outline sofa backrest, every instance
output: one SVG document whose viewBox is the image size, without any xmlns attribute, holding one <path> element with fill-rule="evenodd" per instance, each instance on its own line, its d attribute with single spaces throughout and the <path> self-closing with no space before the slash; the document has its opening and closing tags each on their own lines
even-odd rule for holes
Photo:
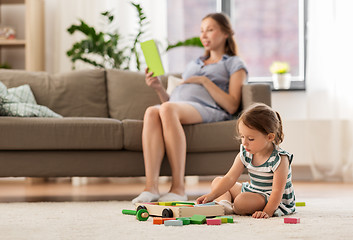
<svg viewBox="0 0 353 240">
<path fill-rule="evenodd" d="M 108 117 L 107 94 L 105 78 L 105 71 L 103 70 L 93 69 L 95 70 L 79 70 L 57 74 L 51 74 L 43 72 L 31 72 L 20 70 L 0 70 L 0 80 L 9 88 L 16 87 L 25 84 L 29 84 L 38 104 L 46 106 L 55 112 L 67 117 Z"/>
<path fill-rule="evenodd" d="M 107 85 L 107 90 L 109 113 L 110 117 L 121 120 L 126 119 L 138 119 L 142 120 L 146 109 L 150 106 L 156 105 L 161 103 L 157 95 L 154 90 L 146 85 L 145 81 L 145 77 L 144 73 L 112 69 L 106 71 Z M 161 78 L 163 86 L 166 87 L 167 85 L 167 76 L 162 76 Z"/>
</svg>

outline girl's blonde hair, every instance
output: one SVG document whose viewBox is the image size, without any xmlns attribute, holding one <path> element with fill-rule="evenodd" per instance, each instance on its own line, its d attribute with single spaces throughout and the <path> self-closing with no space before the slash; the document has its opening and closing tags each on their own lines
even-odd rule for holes
<svg viewBox="0 0 353 240">
<path fill-rule="evenodd" d="M 270 107 L 264 104 L 260 103 L 255 103 L 248 108 L 244 110 L 238 120 L 237 125 L 237 131 L 239 134 L 239 125 L 240 121 L 249 128 L 254 129 L 266 135 L 271 133 L 275 134 L 274 144 L 278 145 L 283 142 L 284 136 L 283 132 L 282 121 L 279 113 L 275 111 Z"/>
<path fill-rule="evenodd" d="M 233 34 L 234 36 L 234 32 L 232 29 L 231 23 L 227 15 L 226 15 L 222 13 L 212 13 L 207 15 L 201 20 L 203 20 L 209 18 L 211 18 L 217 22 L 221 29 L 224 33 L 228 34 L 228 38 L 226 39 L 225 46 L 225 53 L 230 56 L 236 56 L 237 54 L 237 46 Z M 210 56 L 210 52 L 206 51 L 204 56 L 209 57 Z"/>
</svg>

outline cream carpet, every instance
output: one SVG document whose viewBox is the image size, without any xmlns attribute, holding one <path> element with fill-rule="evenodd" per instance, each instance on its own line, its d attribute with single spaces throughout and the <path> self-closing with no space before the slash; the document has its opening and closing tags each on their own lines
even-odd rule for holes
<svg viewBox="0 0 353 240">
<path fill-rule="evenodd" d="M 248 239 L 353 239 L 353 200 L 348 198 L 328 198 L 324 199 L 312 198 L 306 202 L 307 207 L 297 207 L 297 213 L 291 216 L 301 218 L 301 224 L 283 224 L 283 217 L 257 220 L 250 217 L 234 216 L 235 224 L 222 224 L 221 226 L 191 225 L 180 227 L 168 227 L 161 225 L 153 225 L 150 217 L 147 222 L 140 222 L 130 215 L 122 215 L 121 209 L 133 209 L 131 203 L 126 201 L 92 202 L 22 203 L 0 203 L 0 239 L 87 239 L 204 239 Z"/>
</svg>

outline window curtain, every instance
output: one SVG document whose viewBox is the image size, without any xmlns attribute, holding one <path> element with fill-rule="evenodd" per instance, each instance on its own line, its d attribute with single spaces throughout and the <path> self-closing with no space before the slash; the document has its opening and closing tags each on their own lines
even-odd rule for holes
<svg viewBox="0 0 353 240">
<path fill-rule="evenodd" d="M 340 181 L 353 181 L 353 76 L 352 72 L 353 40 L 353 28 L 351 27 L 353 20 L 353 15 L 351 11 L 353 8 L 353 1 L 347 0 L 315 0 L 309 1 L 308 22 L 307 88 L 307 115 L 308 119 L 307 123 L 303 128 L 303 137 L 307 147 L 311 166 L 315 180 Z"/>
<path fill-rule="evenodd" d="M 108 10 L 112 12 L 117 19 L 115 27 L 122 36 L 122 46 L 130 46 L 132 36 L 137 32 L 137 13 L 135 9 L 128 0 L 59 0 L 45 0 L 45 18 L 46 40 L 46 71 L 54 73 L 70 71 L 72 66 L 70 59 L 66 56 L 66 51 L 72 47 L 73 43 L 82 39 L 82 34 L 76 33 L 72 36 L 67 32 L 67 28 L 73 24 L 79 24 L 80 18 L 100 31 L 106 29 L 106 27 L 100 13 Z M 167 36 L 166 13 L 166 1 L 162 0 L 146 0 L 142 1 L 132 1 L 135 3 L 140 3 L 150 22 L 144 38 L 149 39 L 153 38 L 162 42 L 166 42 Z M 81 62 L 76 62 L 76 69 L 93 68 L 90 66 Z M 131 70 L 137 70 L 133 63 L 130 67 Z"/>
</svg>

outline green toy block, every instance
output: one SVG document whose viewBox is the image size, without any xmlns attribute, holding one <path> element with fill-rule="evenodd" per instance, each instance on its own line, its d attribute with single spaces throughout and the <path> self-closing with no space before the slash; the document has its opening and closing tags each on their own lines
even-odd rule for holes
<svg viewBox="0 0 353 240">
<path fill-rule="evenodd" d="M 172 202 L 172 206 L 174 206 L 178 204 L 179 205 L 195 205 L 195 203 L 191 202 L 179 202 L 175 201 L 177 202 Z"/>
<path fill-rule="evenodd" d="M 183 225 L 189 225 L 191 221 L 191 219 L 187 217 L 179 217 L 181 218 L 176 218 L 176 220 L 179 220 L 183 222 Z"/>
<path fill-rule="evenodd" d="M 234 223 L 233 217 L 231 216 L 223 216 L 227 219 L 227 223 Z"/>
<path fill-rule="evenodd" d="M 196 214 L 192 216 L 191 219 L 191 224 L 204 224 L 206 221 L 206 216 L 202 215 L 200 215 Z"/>
<path fill-rule="evenodd" d="M 219 216 L 214 218 L 221 219 L 222 223 L 234 223 L 233 216 L 227 216 L 229 215 L 225 216 Z"/>
<path fill-rule="evenodd" d="M 306 206 L 305 202 L 296 202 L 295 205 L 298 206 Z"/>
<path fill-rule="evenodd" d="M 123 214 L 132 215 L 136 215 L 136 211 L 135 210 L 131 210 L 123 209 L 122 212 Z"/>
</svg>

